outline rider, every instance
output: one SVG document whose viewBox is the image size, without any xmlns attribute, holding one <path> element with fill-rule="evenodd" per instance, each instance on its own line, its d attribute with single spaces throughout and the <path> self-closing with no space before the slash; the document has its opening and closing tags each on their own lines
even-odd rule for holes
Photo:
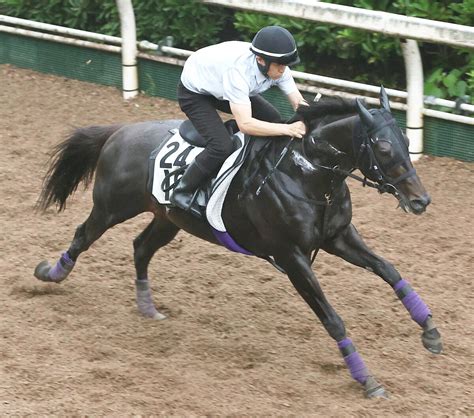
<svg viewBox="0 0 474 418">
<path fill-rule="evenodd" d="M 189 210 L 194 193 L 200 185 L 218 170 L 227 157 L 233 152 L 232 140 L 216 109 L 233 115 L 241 132 L 256 136 L 288 136 L 300 138 L 305 134 L 306 129 L 304 123 L 299 121 L 289 124 L 282 123 L 279 111 L 259 94 L 274 86 L 279 87 L 287 97 L 294 110 L 306 102 L 296 86 L 288 66 L 299 63 L 299 59 L 295 41 L 290 32 L 280 26 L 269 26 L 261 29 L 254 37 L 252 43 L 233 41 L 225 42 L 200 49 L 191 55 L 186 62 L 178 86 L 178 100 L 180 107 L 206 142 L 206 147 L 186 170 L 170 199 L 171 203 L 185 210 Z"/>
</svg>

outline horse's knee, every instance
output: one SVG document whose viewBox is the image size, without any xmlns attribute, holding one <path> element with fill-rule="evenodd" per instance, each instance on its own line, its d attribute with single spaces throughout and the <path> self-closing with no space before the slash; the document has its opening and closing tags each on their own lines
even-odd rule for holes
<svg viewBox="0 0 474 418">
<path fill-rule="evenodd" d="M 344 323 L 337 313 L 333 312 L 333 313 L 329 315 L 326 319 L 322 321 L 328 333 L 331 337 L 337 341 L 339 341 L 345 337 L 346 333 L 345 327 Z"/>
</svg>

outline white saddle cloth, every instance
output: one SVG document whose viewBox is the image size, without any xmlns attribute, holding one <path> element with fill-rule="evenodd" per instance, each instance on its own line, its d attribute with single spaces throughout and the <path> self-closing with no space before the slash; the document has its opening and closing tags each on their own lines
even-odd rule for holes
<svg viewBox="0 0 474 418">
<path fill-rule="evenodd" d="M 152 184 L 151 189 L 153 195 L 160 204 L 170 204 L 170 197 L 173 190 L 166 190 L 168 187 L 179 179 L 182 173 L 169 175 L 183 166 L 191 163 L 204 149 L 199 147 L 192 146 L 181 137 L 177 129 L 173 129 L 170 133 L 174 134 L 158 149 L 157 153 L 153 152 L 150 158 L 154 160 Z M 234 135 L 234 140 L 240 141 L 240 145 L 238 149 L 231 154 L 226 160 L 219 171 L 217 177 L 212 180 L 211 186 L 212 193 L 207 204 L 206 211 L 206 216 L 210 225 L 218 231 L 223 232 L 227 232 L 222 217 L 222 209 L 228 189 L 232 180 L 242 165 L 244 159 L 239 157 L 244 150 L 245 136 L 240 132 Z M 206 192 L 200 191 L 197 198 L 198 205 L 205 206 L 206 198 Z"/>
</svg>

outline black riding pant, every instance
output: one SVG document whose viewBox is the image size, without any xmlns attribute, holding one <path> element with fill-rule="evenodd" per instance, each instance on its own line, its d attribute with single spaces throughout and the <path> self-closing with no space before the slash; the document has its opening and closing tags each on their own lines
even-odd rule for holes
<svg viewBox="0 0 474 418">
<path fill-rule="evenodd" d="M 206 141 L 206 149 L 196 157 L 196 163 L 203 173 L 210 175 L 217 171 L 228 156 L 232 153 L 234 149 L 231 138 L 224 125 L 222 120 L 216 110 L 231 114 L 229 101 L 219 100 L 212 96 L 195 93 L 185 88 L 181 82 L 178 83 L 178 101 L 181 109 L 186 115 L 200 134 Z M 281 116 L 278 110 L 260 95 L 250 97 L 252 109 L 252 117 L 260 120 L 277 123 L 281 122 Z"/>
</svg>

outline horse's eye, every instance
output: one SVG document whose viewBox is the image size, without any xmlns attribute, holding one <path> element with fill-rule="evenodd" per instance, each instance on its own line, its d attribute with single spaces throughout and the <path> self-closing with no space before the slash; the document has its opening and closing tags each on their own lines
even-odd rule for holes
<svg viewBox="0 0 474 418">
<path fill-rule="evenodd" d="M 376 149 L 379 154 L 384 157 L 389 157 L 391 154 L 392 147 L 390 142 L 382 140 L 379 140 L 376 144 Z"/>
</svg>

